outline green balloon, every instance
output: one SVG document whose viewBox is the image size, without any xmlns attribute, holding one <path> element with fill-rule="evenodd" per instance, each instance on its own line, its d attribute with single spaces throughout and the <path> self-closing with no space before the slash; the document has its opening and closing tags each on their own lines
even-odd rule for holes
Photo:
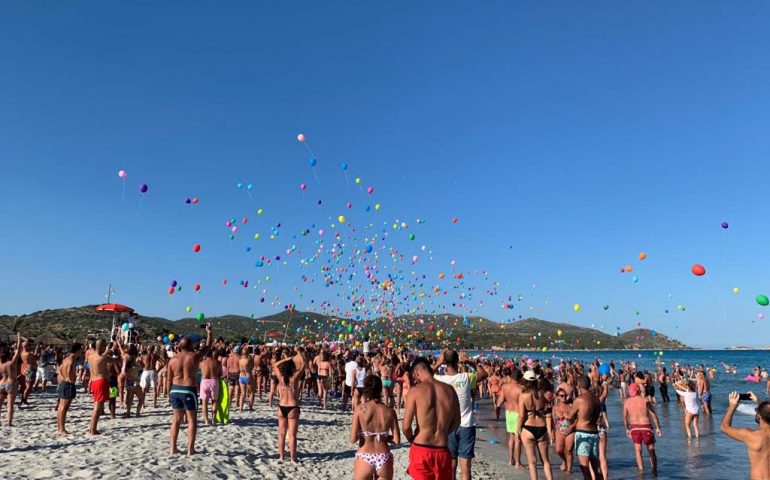
<svg viewBox="0 0 770 480">
<path fill-rule="evenodd" d="M 197 320 L 199 321 L 203 321 L 205 318 L 204 314 L 203 313 L 199 313 L 197 316 Z"/>
<path fill-rule="evenodd" d="M 609 305 L 604 305 L 603 308 L 604 310 L 608 310 L 610 308 Z"/>
<path fill-rule="evenodd" d="M 760 294 L 756 296 L 756 301 L 759 305 L 764 306 L 768 306 L 770 303 L 770 299 L 765 295 Z"/>
</svg>

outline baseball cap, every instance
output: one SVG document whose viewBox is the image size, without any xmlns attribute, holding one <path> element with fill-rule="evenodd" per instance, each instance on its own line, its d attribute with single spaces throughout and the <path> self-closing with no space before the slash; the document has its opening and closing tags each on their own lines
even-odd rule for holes
<svg viewBox="0 0 770 480">
<path fill-rule="evenodd" d="M 539 375 L 536 375 L 534 371 L 530 370 L 528 370 L 528 371 L 524 373 L 523 378 L 524 380 L 529 381 L 533 381 L 539 379 Z"/>
</svg>

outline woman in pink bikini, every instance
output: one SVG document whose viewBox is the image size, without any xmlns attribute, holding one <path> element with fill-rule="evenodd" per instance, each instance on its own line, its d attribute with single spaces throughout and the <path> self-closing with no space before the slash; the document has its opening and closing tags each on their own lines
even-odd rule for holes
<svg viewBox="0 0 770 480">
<path fill-rule="evenodd" d="M 400 444 L 400 433 L 397 416 L 394 408 L 382 404 L 382 392 L 383 388 L 381 379 L 374 375 L 368 375 L 364 381 L 363 392 L 364 401 L 358 405 L 353 414 L 350 439 L 352 443 L 358 443 L 359 447 L 355 455 L 354 470 L 354 480 L 391 480 L 393 476 L 393 455 L 390 450 L 388 443 Z"/>
</svg>

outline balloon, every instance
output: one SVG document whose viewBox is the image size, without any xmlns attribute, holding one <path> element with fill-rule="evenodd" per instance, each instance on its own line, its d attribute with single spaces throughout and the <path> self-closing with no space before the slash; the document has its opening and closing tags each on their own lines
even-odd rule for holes
<svg viewBox="0 0 770 480">
<path fill-rule="evenodd" d="M 639 279 L 636 275 L 632 277 L 632 282 L 634 283 L 638 283 Z"/>
<path fill-rule="evenodd" d="M 195 284 L 194 287 L 194 291 L 200 291 L 201 286 L 199 285 L 201 284 Z"/>
<path fill-rule="evenodd" d="M 357 177 L 355 180 L 355 183 L 358 185 L 362 184 L 361 183 L 361 179 Z"/>
<path fill-rule="evenodd" d="M 238 189 L 241 189 L 243 187 L 243 183 L 242 182 L 238 182 L 236 186 L 237 186 Z"/>
<path fill-rule="evenodd" d="M 262 215 L 264 211 L 263 210 L 262 208 L 261 208 L 257 210 L 257 214 L 260 215 Z"/>
<path fill-rule="evenodd" d="M 118 173 L 119 178 L 124 179 L 127 177 L 127 172 L 124 170 L 120 170 Z"/>
<path fill-rule="evenodd" d="M 129 329 L 129 324 L 127 323 L 123 323 L 121 327 L 122 330 L 124 331 L 128 331 Z"/>
<path fill-rule="evenodd" d="M 168 292 L 170 295 L 174 294 L 175 290 L 174 287 L 170 287 L 168 290 Z"/>
<path fill-rule="evenodd" d="M 580 311 L 581 307 L 579 304 L 574 304 L 573 306 L 573 310 L 576 312 Z"/>
<path fill-rule="evenodd" d="M 604 305 L 603 308 L 605 310 L 607 310 L 611 307 L 608 305 Z"/>
<path fill-rule="evenodd" d="M 558 337 L 562 336 L 562 330 L 557 330 L 557 336 L 560 336 Z"/>
<path fill-rule="evenodd" d="M 722 221 L 721 226 L 723 229 L 728 229 L 729 225 L 727 222 L 723 222 Z"/>
<path fill-rule="evenodd" d="M 163 343 L 168 344 L 169 342 L 170 341 L 168 336 L 164 336 L 162 339 Z"/>
<path fill-rule="evenodd" d="M 691 269 L 692 273 L 697 276 L 701 276 L 705 275 L 706 271 L 705 267 L 699 264 L 694 264 Z"/>
<path fill-rule="evenodd" d="M 348 168 L 348 164 L 343 162 L 342 164 L 341 162 L 341 169 L 343 170 L 347 170 Z"/>
<path fill-rule="evenodd" d="M 305 138 L 304 134 L 301 133 L 297 135 L 297 140 L 300 142 L 305 142 Z"/>
<path fill-rule="evenodd" d="M 415 234 L 410 234 L 409 236 L 409 240 L 411 241 L 415 240 L 416 237 Z"/>
<path fill-rule="evenodd" d="M 162 337 L 160 336 L 158 336 L 157 339 L 158 342 L 161 342 L 162 341 Z"/>
<path fill-rule="evenodd" d="M 770 305 L 770 299 L 765 295 L 760 294 L 756 296 L 756 302 L 761 306 L 768 306 L 769 303 Z"/>
<path fill-rule="evenodd" d="M 198 197 L 194 197 L 192 200 L 193 205 L 194 204 L 198 204 L 199 202 L 199 201 Z"/>
<path fill-rule="evenodd" d="M 346 218 L 342 215 L 341 214 L 338 218 L 338 220 L 340 224 L 344 224 L 346 220 Z"/>
<path fill-rule="evenodd" d="M 313 157 L 311 157 L 308 161 L 309 165 L 312 167 L 313 167 L 317 164 L 317 160 Z"/>
<path fill-rule="evenodd" d="M 199 313 L 197 316 L 197 320 L 199 321 L 203 321 L 205 318 L 205 317 L 204 313 Z"/>
<path fill-rule="evenodd" d="M 253 186 L 251 183 L 247 185 L 247 189 L 250 190 L 254 187 Z"/>
<path fill-rule="evenodd" d="M 300 189 L 302 190 L 306 190 L 307 186 L 305 183 L 301 183 L 303 184 L 300 184 Z"/>
<path fill-rule="evenodd" d="M 186 198 L 184 201 L 185 204 L 191 204 L 192 202 L 193 201 L 189 198 Z"/>
<path fill-rule="evenodd" d="M 178 283 L 176 282 L 178 281 L 174 280 L 171 283 L 171 287 L 176 287 Z"/>
<path fill-rule="evenodd" d="M 193 251 L 197 253 L 198 252 L 201 250 L 201 246 L 199 244 L 195 244 L 193 247 Z"/>
<path fill-rule="evenodd" d="M 141 193 L 146 193 L 148 190 L 148 185 L 144 184 L 142 184 L 139 189 Z"/>
<path fill-rule="evenodd" d="M 761 313 L 757 315 L 759 316 L 758 317 L 760 320 L 765 318 L 765 315 Z"/>
<path fill-rule="evenodd" d="M 186 312 L 189 312 L 187 313 L 191 312 L 192 308 L 189 306 L 186 307 Z"/>
<path fill-rule="evenodd" d="M 734 287 L 732 290 L 734 294 L 738 294 L 739 293 L 739 289 L 738 287 Z"/>
<path fill-rule="evenodd" d="M 638 256 L 639 260 L 645 260 L 647 258 L 647 254 L 644 252 L 640 252 Z"/>
<path fill-rule="evenodd" d="M 367 193 L 372 194 L 374 190 L 373 187 L 370 186 L 369 188 L 368 186 Z"/>
<path fill-rule="evenodd" d="M 375 204 L 375 210 L 379 211 L 381 207 L 382 206 L 378 203 L 379 204 Z"/>
<path fill-rule="evenodd" d="M 458 218 L 457 217 L 453 217 L 452 219 L 452 223 L 455 224 L 458 222 Z"/>
<path fill-rule="evenodd" d="M 172 341 L 173 341 L 175 337 L 174 334 L 169 334 L 168 337 L 169 340 Z"/>
<path fill-rule="evenodd" d="M 610 367 L 608 364 L 604 363 L 599 366 L 598 373 L 601 375 L 609 375 L 610 373 Z"/>
</svg>

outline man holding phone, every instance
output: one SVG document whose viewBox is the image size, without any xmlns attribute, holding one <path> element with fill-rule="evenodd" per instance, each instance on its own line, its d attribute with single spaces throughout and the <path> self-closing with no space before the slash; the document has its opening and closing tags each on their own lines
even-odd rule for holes
<svg viewBox="0 0 770 480">
<path fill-rule="evenodd" d="M 723 432 L 731 438 L 743 442 L 747 447 L 750 464 L 750 478 L 770 478 L 770 401 L 759 402 L 754 393 L 740 394 L 734 391 L 729 394 L 729 406 L 720 427 Z M 732 419 L 740 401 L 750 399 L 758 403 L 756 411 L 755 420 L 759 425 L 760 429 L 754 430 L 747 428 L 732 428 Z"/>
</svg>

